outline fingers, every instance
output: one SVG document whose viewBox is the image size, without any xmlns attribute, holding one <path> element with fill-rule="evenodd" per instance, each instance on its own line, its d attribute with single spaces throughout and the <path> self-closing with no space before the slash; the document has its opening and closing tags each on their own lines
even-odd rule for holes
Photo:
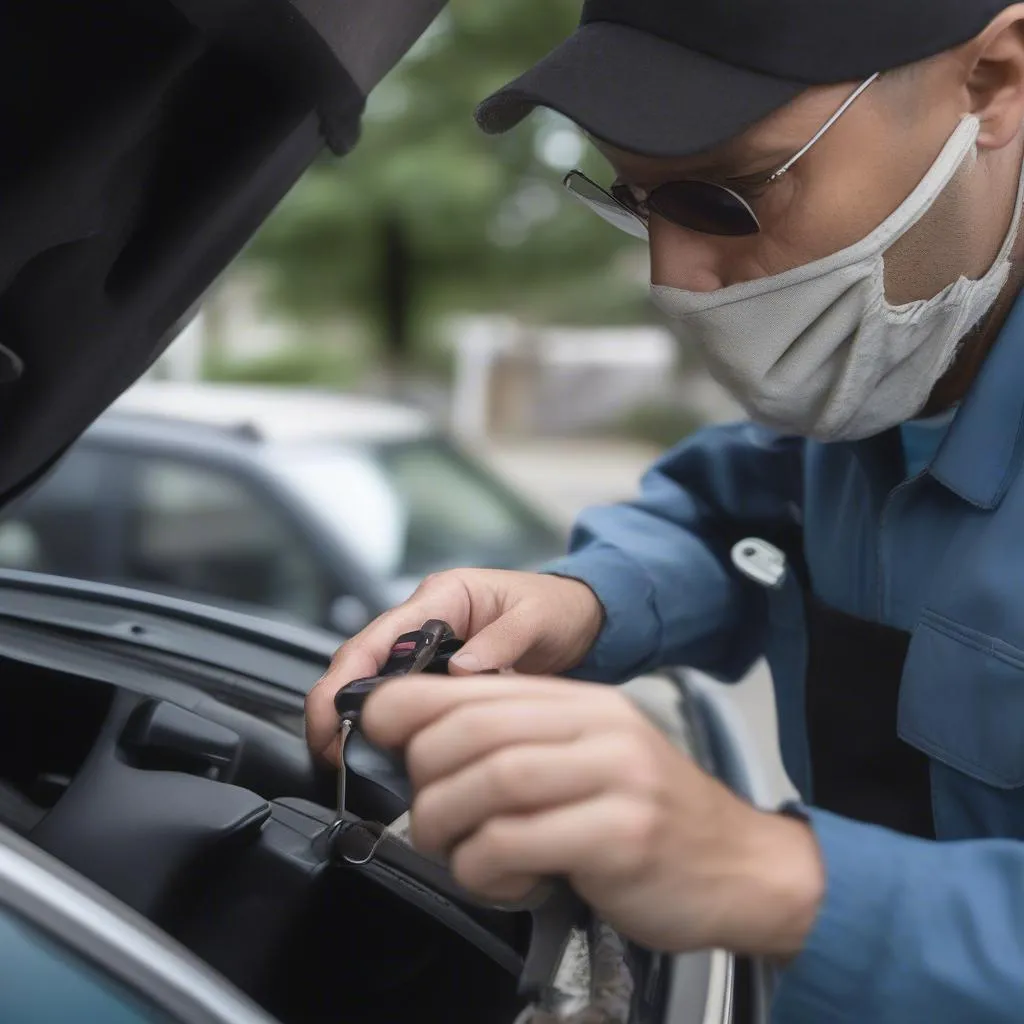
<svg viewBox="0 0 1024 1024">
<path fill-rule="evenodd" d="M 628 726 L 628 720 L 608 696 L 597 690 L 583 703 L 577 698 L 576 687 L 560 687 L 564 692 L 542 690 L 530 696 L 530 689 L 520 696 L 470 701 L 437 718 L 412 738 L 406 749 L 406 758 L 411 780 L 418 791 L 434 783 L 503 748 L 520 744 L 572 743 L 591 733 Z"/>
<path fill-rule="evenodd" d="M 337 764 L 337 723 L 333 701 L 338 690 L 354 680 L 378 674 L 399 634 L 420 628 L 427 619 L 444 619 L 467 643 L 448 666 L 453 678 L 512 667 L 527 672 L 557 672 L 581 661 L 601 625 L 603 613 L 595 596 L 585 584 L 542 575 L 491 570 L 456 570 L 428 578 L 407 603 L 380 617 L 339 649 L 328 672 L 309 693 L 306 704 L 307 743 L 315 754 Z M 388 745 L 401 745 L 408 735 L 377 740 Z"/>
<path fill-rule="evenodd" d="M 451 858 L 452 874 L 463 887 L 494 900 L 520 899 L 539 878 L 562 875 L 570 878 L 628 878 L 640 875 L 659 842 L 660 817 L 652 806 L 623 794 L 611 793 L 533 813 L 493 818 L 455 848 Z"/>
<path fill-rule="evenodd" d="M 541 574 L 496 572 L 487 575 L 494 588 L 488 596 L 497 599 L 497 606 L 489 609 L 474 588 L 474 618 L 466 646 L 449 666 L 454 675 L 512 668 L 528 674 L 558 674 L 580 663 L 592 646 L 604 622 L 604 610 L 595 594 L 586 584 L 579 581 Z M 487 612 L 482 617 L 476 613 L 482 608 Z"/>
<path fill-rule="evenodd" d="M 334 690 L 329 688 L 326 677 L 319 681 L 306 697 L 305 704 L 305 728 L 307 745 L 314 756 L 337 766 L 339 762 L 338 735 L 338 724 L 333 702 Z"/>
<path fill-rule="evenodd" d="M 328 671 L 307 695 L 305 709 L 307 743 L 314 754 L 336 765 L 338 721 L 333 701 L 337 691 L 354 680 L 376 675 L 387 659 L 396 638 L 403 633 L 419 629 L 430 618 L 444 618 L 458 634 L 467 629 L 470 616 L 470 602 L 468 592 L 456 574 L 446 574 L 425 581 L 408 602 L 383 615 L 340 647 Z"/>
<path fill-rule="evenodd" d="M 613 689 L 594 684 L 512 675 L 478 677 L 422 676 L 399 679 L 385 684 L 367 701 L 362 718 L 363 729 L 371 742 L 390 748 L 406 747 L 415 736 L 444 716 L 477 703 L 504 701 L 570 701 L 577 713 L 584 714 L 588 705 L 603 709 L 605 714 L 620 721 L 639 714 L 628 699 Z"/>
<path fill-rule="evenodd" d="M 536 644 L 539 630 L 534 626 L 524 607 L 519 605 L 506 611 L 474 635 L 450 662 L 450 672 L 454 675 L 469 675 L 514 667 Z"/>
<path fill-rule="evenodd" d="M 342 646 L 336 654 L 327 676 L 332 682 L 336 689 L 356 679 L 374 675 L 386 661 L 397 637 L 404 633 L 419 630 L 428 619 L 440 619 L 450 624 L 458 636 L 466 634 L 471 614 L 469 593 L 456 574 L 446 574 L 424 582 L 407 602 L 381 616 Z"/>
<path fill-rule="evenodd" d="M 616 785 L 620 767 L 609 754 L 607 734 L 593 734 L 570 743 L 522 745 L 502 748 L 457 773 L 423 789 L 413 805 L 412 836 L 415 847 L 427 853 L 444 855 L 488 821 L 502 816 L 523 814 L 561 804 L 584 801 Z"/>
</svg>

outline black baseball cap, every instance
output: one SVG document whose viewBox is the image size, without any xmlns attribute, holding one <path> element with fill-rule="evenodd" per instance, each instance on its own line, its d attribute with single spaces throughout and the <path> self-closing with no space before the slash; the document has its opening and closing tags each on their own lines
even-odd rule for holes
<svg viewBox="0 0 1024 1024">
<path fill-rule="evenodd" d="M 482 103 L 477 112 L 478 125 L 490 135 L 508 131 L 539 106 L 565 114 L 591 135 L 624 150 L 650 156 L 684 156 L 708 150 L 732 138 L 812 86 L 858 80 L 932 56 L 972 39 L 1002 10 L 1012 5 L 1006 0 L 586 0 L 577 32 L 530 70 Z"/>
</svg>

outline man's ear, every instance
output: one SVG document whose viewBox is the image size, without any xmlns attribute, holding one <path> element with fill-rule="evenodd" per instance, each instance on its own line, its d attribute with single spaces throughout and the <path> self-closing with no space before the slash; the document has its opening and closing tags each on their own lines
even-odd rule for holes
<svg viewBox="0 0 1024 1024">
<path fill-rule="evenodd" d="M 981 120 L 981 130 L 978 141 L 979 148 L 996 150 L 1007 146 L 1018 136 L 1024 123 L 1024 3 L 1018 3 L 1003 10 L 981 34 L 961 49 L 967 68 L 966 88 L 969 94 L 972 112 Z"/>
</svg>

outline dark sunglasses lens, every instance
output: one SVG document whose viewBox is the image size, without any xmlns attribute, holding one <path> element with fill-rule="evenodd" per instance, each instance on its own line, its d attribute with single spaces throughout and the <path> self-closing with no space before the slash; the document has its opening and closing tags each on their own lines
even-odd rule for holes
<svg viewBox="0 0 1024 1024">
<path fill-rule="evenodd" d="M 611 195 L 580 172 L 571 172 L 564 180 L 565 187 L 571 194 L 612 225 L 638 238 L 646 240 L 648 236 L 646 225 L 635 215 L 625 208 Z"/>
<path fill-rule="evenodd" d="M 756 217 L 743 199 L 729 189 L 716 184 L 698 181 L 681 181 L 666 184 L 653 191 L 648 200 L 648 208 L 666 220 L 688 229 L 703 233 L 722 236 L 740 236 L 758 233 L 760 229 Z"/>
</svg>

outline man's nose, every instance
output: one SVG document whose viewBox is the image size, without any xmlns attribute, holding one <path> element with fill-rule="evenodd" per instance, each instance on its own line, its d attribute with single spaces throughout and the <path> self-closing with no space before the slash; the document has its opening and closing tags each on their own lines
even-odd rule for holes
<svg viewBox="0 0 1024 1024">
<path fill-rule="evenodd" d="M 649 225 L 649 242 L 652 283 L 698 292 L 714 291 L 735 282 L 739 251 L 743 243 L 739 240 L 710 235 L 683 228 L 652 215 Z"/>
</svg>

